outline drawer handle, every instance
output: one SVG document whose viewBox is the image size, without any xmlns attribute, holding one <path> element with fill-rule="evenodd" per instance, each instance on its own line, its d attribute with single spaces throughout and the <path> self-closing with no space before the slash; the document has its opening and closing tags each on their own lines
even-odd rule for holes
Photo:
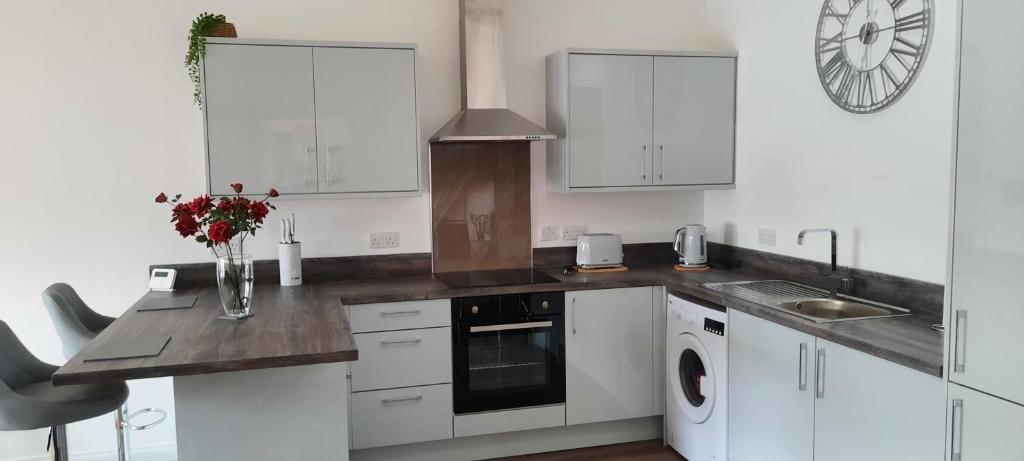
<svg viewBox="0 0 1024 461">
<path fill-rule="evenodd" d="M 470 328 L 470 333 L 517 330 L 537 328 L 553 327 L 553 321 L 539 321 L 537 322 L 531 322 L 483 326 L 475 326 Z"/>
<path fill-rule="evenodd" d="M 417 315 L 421 313 L 422 310 L 417 309 L 413 310 L 393 311 L 381 311 L 379 316 L 386 317 L 390 316 L 413 315 Z"/>
<path fill-rule="evenodd" d="M 385 398 L 381 400 L 381 403 L 385 405 L 406 402 L 417 402 L 423 400 L 423 394 L 417 394 L 419 395 L 405 397 L 391 398 Z"/>
<path fill-rule="evenodd" d="M 395 340 L 381 340 L 380 343 L 381 346 L 397 345 L 406 344 L 418 344 L 422 342 L 422 339 L 416 338 L 417 339 Z"/>
</svg>

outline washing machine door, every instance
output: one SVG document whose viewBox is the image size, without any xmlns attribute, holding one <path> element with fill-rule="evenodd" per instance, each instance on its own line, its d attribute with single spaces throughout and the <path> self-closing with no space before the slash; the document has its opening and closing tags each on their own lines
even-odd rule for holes
<svg viewBox="0 0 1024 461">
<path fill-rule="evenodd" d="M 714 408 L 716 397 L 716 379 L 714 366 L 704 346 L 699 339 L 693 333 L 683 333 L 674 338 L 671 348 L 672 354 L 667 371 L 670 377 L 671 393 L 677 405 L 685 416 L 693 423 L 698 424 L 702 423 L 709 418 Z"/>
</svg>

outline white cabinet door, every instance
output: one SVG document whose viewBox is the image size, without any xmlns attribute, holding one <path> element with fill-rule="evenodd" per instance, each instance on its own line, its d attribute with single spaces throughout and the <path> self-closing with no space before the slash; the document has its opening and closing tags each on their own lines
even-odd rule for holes
<svg viewBox="0 0 1024 461">
<path fill-rule="evenodd" d="M 839 461 L 934 461 L 942 458 L 946 387 L 942 379 L 818 338 L 817 398 L 815 404 L 814 456 L 816 460 Z"/>
<path fill-rule="evenodd" d="M 653 56 L 570 54 L 569 59 L 569 165 L 570 187 L 614 187 L 648 185 L 653 184 L 652 163 Z"/>
<path fill-rule="evenodd" d="M 1024 156 L 1020 155 L 1020 146 L 1024 145 L 1024 110 L 1024 91 L 1019 87 L 1024 75 L 1024 60 L 1006 58 L 1020 53 L 1015 43 L 1006 40 L 1006 31 L 1015 28 L 1019 16 L 1024 15 L 1024 2 L 1000 1 L 994 4 L 974 0 L 963 3 L 958 145 L 955 187 L 956 191 L 951 305 L 954 314 L 952 332 L 955 343 L 950 354 L 950 380 L 1013 401 L 1024 403 L 1024 361 L 1015 358 L 1024 357 L 1024 336 L 1020 332 L 1020 325 L 1024 324 L 1024 281 L 1024 234 L 1018 231 L 1024 227 L 1020 173 L 1024 168 Z"/>
<path fill-rule="evenodd" d="M 654 62 L 653 145 L 654 185 L 704 185 L 733 183 L 735 94 L 735 58 L 676 57 L 656 56 Z"/>
<path fill-rule="evenodd" d="M 814 354 L 816 339 L 812 336 L 730 309 L 729 316 L 728 456 L 730 461 L 812 461 L 814 444 Z"/>
<path fill-rule="evenodd" d="M 654 409 L 653 302 L 653 287 L 582 291 L 566 293 L 567 318 L 566 325 L 566 424 L 579 424 L 649 416 L 659 413 Z"/>
<path fill-rule="evenodd" d="M 1017 461 L 1024 460 L 1024 437 L 1021 437 L 1021 425 L 1024 420 L 1024 407 L 952 383 L 949 387 L 948 399 L 949 433 L 947 438 L 946 459 L 953 461 Z"/>
<path fill-rule="evenodd" d="M 415 191 L 419 188 L 415 69 L 415 51 L 406 49 L 340 48 L 319 47 L 314 49 L 316 103 L 316 135 L 318 148 L 320 192 L 380 192 Z"/>
<path fill-rule="evenodd" d="M 247 193 L 262 194 L 274 186 L 281 194 L 317 192 L 312 49 L 307 47 L 261 46 L 209 44 L 204 62 L 204 88 L 210 192 L 215 195 L 233 194 L 228 185 L 238 182 L 243 183 Z"/>
</svg>

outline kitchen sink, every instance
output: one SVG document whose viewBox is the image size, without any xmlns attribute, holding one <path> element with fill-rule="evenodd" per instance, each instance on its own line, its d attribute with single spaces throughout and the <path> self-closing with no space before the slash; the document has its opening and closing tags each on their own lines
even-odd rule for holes
<svg viewBox="0 0 1024 461">
<path fill-rule="evenodd" d="M 888 317 L 907 314 L 906 312 L 894 311 L 884 308 L 843 299 L 824 298 L 785 302 L 777 304 L 778 309 L 817 321 L 833 321 Z"/>
<path fill-rule="evenodd" d="M 827 291 L 785 280 L 768 280 L 764 281 L 752 281 L 717 283 L 710 283 L 703 285 L 707 288 L 740 298 L 758 304 L 817 322 L 829 322 L 903 316 L 910 315 L 909 311 L 905 309 L 843 295 L 831 297 Z"/>
</svg>

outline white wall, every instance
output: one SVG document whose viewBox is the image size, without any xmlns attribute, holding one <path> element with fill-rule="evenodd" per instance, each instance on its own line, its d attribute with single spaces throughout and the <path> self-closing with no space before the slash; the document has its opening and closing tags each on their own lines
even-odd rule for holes
<svg viewBox="0 0 1024 461">
<path fill-rule="evenodd" d="M 61 362 L 59 343 L 39 300 L 39 294 L 50 282 L 65 281 L 74 285 L 94 308 L 108 315 L 120 315 L 144 290 L 149 263 L 210 261 L 202 248 L 175 235 L 168 224 L 167 210 L 151 202 L 157 192 L 197 194 L 204 190 L 202 118 L 191 102 L 191 88 L 182 65 L 187 31 L 193 17 L 204 10 L 228 15 L 243 37 L 295 39 L 418 42 L 420 54 L 422 135 L 429 136 L 459 109 L 457 0 L 337 0 L 261 1 L 245 0 L 140 2 L 131 0 L 85 1 L 5 0 L 0 18 L 0 62 L 5 63 L 0 76 L 0 197 L 4 206 L 0 238 L 0 319 L 7 321 L 33 352 L 50 362 Z M 510 106 L 538 123 L 544 122 L 543 57 L 559 47 L 686 48 L 701 42 L 703 0 L 583 1 L 517 0 L 509 2 Z M 429 196 L 415 198 L 278 201 L 279 214 L 296 211 L 307 257 L 368 254 L 369 231 L 401 231 L 401 253 L 430 251 Z M 545 192 L 542 149 L 533 147 L 534 238 L 542 224 L 588 224 L 592 231 L 621 232 L 627 242 L 666 241 L 679 223 L 701 219 L 702 193 L 607 194 L 562 196 Z M 110 459 L 113 436 L 109 417 L 70 426 L 73 453 L 93 453 L 92 459 Z M 45 444 L 45 431 L 0 434 L 0 459 L 38 459 Z M 174 408 L 167 379 L 132 382 L 131 405 Z M 173 441 L 173 421 L 135 438 L 136 447 L 151 447 L 149 459 L 157 459 Z M 275 257 L 272 231 L 255 238 L 251 250 L 259 258 Z"/>
<path fill-rule="evenodd" d="M 956 3 L 934 2 L 934 42 L 921 74 L 904 98 L 883 112 L 869 115 L 850 115 L 832 104 L 818 83 L 814 60 L 815 25 L 822 1 L 790 1 L 718 0 L 709 3 L 709 17 L 719 39 L 736 47 L 739 52 L 737 154 L 737 190 L 706 192 L 705 218 L 710 230 L 709 240 L 822 261 L 828 260 L 828 240 L 825 236 L 808 237 L 805 247 L 796 246 L 796 235 L 801 228 L 833 226 L 840 232 L 840 264 L 941 283 L 944 279 L 952 140 Z M 761 227 L 777 229 L 777 247 L 758 246 L 757 229 Z"/>
</svg>

